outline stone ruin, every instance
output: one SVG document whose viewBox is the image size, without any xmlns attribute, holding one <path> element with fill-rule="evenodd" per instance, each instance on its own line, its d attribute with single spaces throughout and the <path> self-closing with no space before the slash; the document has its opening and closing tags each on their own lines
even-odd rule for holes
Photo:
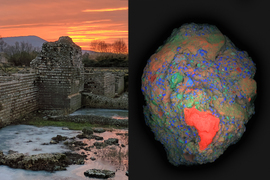
<svg viewBox="0 0 270 180">
<path fill-rule="evenodd" d="M 84 78 L 83 74 L 84 68 L 82 61 L 82 55 L 81 48 L 74 43 L 71 38 L 67 36 L 59 37 L 59 40 L 55 42 L 47 42 L 43 44 L 41 52 L 30 64 L 31 68 L 35 70 L 38 76 L 37 80 L 38 88 L 39 86 L 38 95 L 39 109 L 44 110 L 64 110 L 73 111 L 81 107 L 81 96 L 80 92 L 83 90 L 84 84 Z"/>
<path fill-rule="evenodd" d="M 43 44 L 41 53 L 30 63 L 31 70 L 25 73 L 19 72 L 10 76 L 0 76 L 0 128 L 10 124 L 21 117 L 35 110 L 45 110 L 50 114 L 65 114 L 70 113 L 78 109 L 82 106 L 82 91 L 87 93 L 90 92 L 109 97 L 114 97 L 116 92 L 121 92 L 121 86 L 123 86 L 123 77 L 116 77 L 120 80 L 116 80 L 115 75 L 107 71 L 90 73 L 85 72 L 83 63 L 82 62 L 82 55 L 81 48 L 74 43 L 71 38 L 65 36 L 59 38 L 59 40 L 55 42 L 47 42 Z M 83 89 L 87 82 L 87 88 Z"/>
</svg>

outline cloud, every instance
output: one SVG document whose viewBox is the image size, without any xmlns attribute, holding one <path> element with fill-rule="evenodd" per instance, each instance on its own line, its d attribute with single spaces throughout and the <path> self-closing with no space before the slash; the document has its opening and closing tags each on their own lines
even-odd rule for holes
<svg viewBox="0 0 270 180">
<path fill-rule="evenodd" d="M 104 12 L 113 11 L 128 10 L 128 7 L 122 7 L 118 8 L 112 8 L 98 9 L 90 9 L 82 10 L 82 12 Z"/>
<path fill-rule="evenodd" d="M 101 19 L 103 20 L 99 20 L 85 21 L 81 23 L 94 23 L 107 21 L 111 21 L 111 19 Z"/>
<path fill-rule="evenodd" d="M 18 28 L 22 28 L 37 27 L 41 27 L 56 26 L 62 26 L 65 24 L 63 23 L 34 23 L 32 24 L 20 24 L 10 25 L 6 25 L 0 26 L 0 29 L 7 29 Z"/>
<path fill-rule="evenodd" d="M 48 1 L 40 0 L 12 0 L 1 2 L 0 11 L 0 34 L 2 37 L 21 36 L 36 35 L 48 41 L 54 41 L 58 40 L 60 36 L 69 36 L 80 46 L 84 48 L 89 46 L 91 40 L 103 40 L 108 43 L 111 43 L 119 38 L 124 39 L 126 43 L 128 39 L 128 2 L 119 0 L 101 0 L 97 1 L 81 0 L 73 1 L 75 0 L 46 0 Z"/>
</svg>

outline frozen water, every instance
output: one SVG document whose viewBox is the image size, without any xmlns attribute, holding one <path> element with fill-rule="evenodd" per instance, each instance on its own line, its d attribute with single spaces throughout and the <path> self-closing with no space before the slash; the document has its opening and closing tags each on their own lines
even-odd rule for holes
<svg viewBox="0 0 270 180">
<path fill-rule="evenodd" d="M 49 143 L 52 137 L 59 135 L 66 136 L 70 138 L 75 136 L 81 133 L 81 131 L 69 130 L 62 130 L 62 127 L 53 127 L 49 126 L 43 127 L 38 127 L 27 125 L 12 125 L 0 129 L 0 151 L 3 151 L 4 154 L 8 154 L 8 150 L 18 151 L 20 153 L 27 153 L 30 155 L 42 153 L 52 153 L 70 151 L 60 142 L 59 144 L 41 145 L 43 143 Z M 0 165 L 0 172 L 1 176 L 0 179 L 7 180 L 18 180 L 16 179 L 25 180 L 95 180 L 97 179 L 86 177 L 84 176 L 84 172 L 89 169 L 95 168 L 100 169 L 106 169 L 115 171 L 116 167 L 108 162 L 98 158 L 94 161 L 89 160 L 89 156 L 84 165 L 70 165 L 66 171 L 57 171 L 53 173 L 48 172 L 44 171 L 35 171 L 18 169 L 14 169 L 4 165 Z M 118 170 L 113 178 L 109 178 L 112 180 L 127 180 L 128 178 L 125 174 L 125 170 Z M 115 133 L 107 131 L 103 133 L 95 133 L 96 135 L 101 136 L 105 139 L 112 138 L 118 138 Z M 93 145 L 93 140 L 89 141 L 85 138 L 82 142 Z M 127 130 L 117 130 L 114 132 L 127 132 Z M 39 149 L 39 151 L 35 151 L 34 149 Z M 123 143 L 120 139 L 119 143 Z M 87 155 L 93 156 L 93 154 L 89 154 Z"/>
<path fill-rule="evenodd" d="M 30 155 L 38 154 L 43 153 L 49 153 L 64 152 L 69 150 L 64 148 L 62 143 L 57 144 L 43 145 L 40 144 L 44 143 L 50 143 L 51 138 L 59 135 L 66 136 L 70 138 L 78 135 L 81 131 L 62 130 L 62 127 L 53 127 L 49 126 L 43 127 L 38 127 L 27 125 L 12 125 L 1 129 L 0 132 L 0 149 L 4 154 L 8 154 L 8 150 L 18 151 L 20 153 L 26 153 Z"/>
<path fill-rule="evenodd" d="M 106 117 L 110 117 L 116 119 L 128 119 L 128 110 L 111 109 L 103 109 L 87 108 L 84 108 L 80 109 L 69 115 L 94 115 Z"/>
</svg>

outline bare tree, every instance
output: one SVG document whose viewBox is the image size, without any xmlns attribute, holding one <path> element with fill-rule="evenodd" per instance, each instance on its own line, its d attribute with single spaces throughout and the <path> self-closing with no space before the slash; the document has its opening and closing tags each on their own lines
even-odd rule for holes
<svg viewBox="0 0 270 180">
<path fill-rule="evenodd" d="M 99 52 L 109 52 L 110 44 L 109 44 L 104 41 L 97 40 L 93 40 L 92 42 L 91 40 L 90 46 L 91 50 Z"/>
<path fill-rule="evenodd" d="M 91 41 L 90 45 L 90 49 L 93 51 L 97 51 L 97 49 L 99 41 L 98 40 L 94 40 L 92 41 Z"/>
<path fill-rule="evenodd" d="M 107 52 L 107 48 L 108 46 L 106 42 L 104 41 L 100 41 L 98 45 L 99 52 Z"/>
<path fill-rule="evenodd" d="M 112 44 L 108 43 L 107 44 L 107 52 L 111 53 L 112 51 L 113 53 L 113 48 Z"/>
<path fill-rule="evenodd" d="M 9 62 L 15 65 L 16 66 L 25 65 L 29 66 L 31 60 L 35 58 L 37 55 L 39 51 L 39 49 L 32 46 L 33 45 L 26 42 L 20 42 L 22 43 L 17 42 L 16 41 L 14 46 L 10 46 L 8 45 L 4 50 L 5 55 Z"/>
<path fill-rule="evenodd" d="M 113 52 L 116 53 L 123 53 L 121 54 L 126 53 L 127 53 L 127 46 L 125 42 L 124 43 L 123 39 L 118 39 L 120 40 L 117 40 L 112 44 L 113 48 Z"/>
<path fill-rule="evenodd" d="M 120 40 L 116 40 L 113 44 L 106 43 L 105 41 L 95 40 L 91 41 L 90 46 L 91 50 L 99 52 L 112 52 L 122 54 L 127 53 L 127 46 L 125 42 L 124 43 L 123 39 L 118 39 Z"/>
</svg>

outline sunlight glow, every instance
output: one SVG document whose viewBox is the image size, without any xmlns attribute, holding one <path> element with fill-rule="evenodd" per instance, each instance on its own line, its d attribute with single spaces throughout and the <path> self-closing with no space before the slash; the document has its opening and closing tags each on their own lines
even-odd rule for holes
<svg viewBox="0 0 270 180">
<path fill-rule="evenodd" d="M 113 8 L 99 9 L 92 9 L 82 10 L 82 12 L 100 12 L 115 11 L 124 10 L 128 10 L 128 7 L 121 7 L 119 8 Z"/>
</svg>

